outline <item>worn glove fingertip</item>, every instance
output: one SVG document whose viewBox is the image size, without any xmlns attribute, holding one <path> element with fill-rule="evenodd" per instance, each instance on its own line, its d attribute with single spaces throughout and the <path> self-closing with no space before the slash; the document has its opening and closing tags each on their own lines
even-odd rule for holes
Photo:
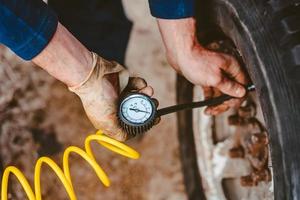
<svg viewBox="0 0 300 200">
<path fill-rule="evenodd" d="M 159 105 L 159 102 L 156 98 L 152 98 L 152 100 L 154 103 L 156 107 L 157 109 Z"/>
<path fill-rule="evenodd" d="M 147 82 L 142 78 L 138 77 L 130 77 L 128 84 L 129 89 L 138 90 L 145 88 L 147 86 Z"/>
<path fill-rule="evenodd" d="M 154 89 L 150 86 L 147 86 L 137 91 L 140 93 L 142 93 L 146 95 L 151 97 L 151 95 L 152 97 L 154 93 Z"/>
<path fill-rule="evenodd" d="M 128 70 L 124 70 L 120 72 L 119 73 L 119 81 L 120 91 L 123 91 L 126 87 L 129 81 L 129 74 Z"/>
<path fill-rule="evenodd" d="M 161 119 L 161 117 L 157 117 L 154 121 L 154 125 L 156 125 L 160 123 Z"/>
</svg>

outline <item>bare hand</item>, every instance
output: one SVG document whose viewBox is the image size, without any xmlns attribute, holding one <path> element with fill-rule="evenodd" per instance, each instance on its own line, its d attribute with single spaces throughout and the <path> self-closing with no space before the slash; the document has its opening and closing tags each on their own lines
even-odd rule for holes
<svg viewBox="0 0 300 200">
<path fill-rule="evenodd" d="M 196 35 L 196 20 L 191 17 L 189 18 L 179 19 L 173 20 L 157 19 L 160 30 L 166 49 L 167 57 L 169 62 L 175 70 L 183 75 L 191 82 L 196 85 L 202 86 L 204 90 L 204 95 L 206 99 L 221 95 L 223 93 L 240 98 L 244 96 L 246 92 L 244 86 L 247 82 L 247 77 L 236 60 L 232 56 L 207 50 L 199 44 Z M 229 109 L 229 107 L 234 107 L 239 106 L 243 99 L 234 99 L 223 103 L 223 104 L 213 107 L 207 108 L 205 112 L 208 114 L 216 115 Z"/>
<path fill-rule="evenodd" d="M 205 111 L 206 114 L 215 115 L 219 114 L 227 110 L 231 107 L 237 107 L 241 104 L 244 99 L 243 98 L 246 92 L 244 85 L 246 85 L 248 81 L 247 77 L 239 64 L 234 57 L 229 55 L 215 52 L 205 49 L 198 45 L 196 45 L 191 52 L 184 53 L 183 57 L 178 63 L 181 73 L 190 81 L 196 85 L 202 86 L 205 98 L 208 99 L 219 96 L 223 93 L 231 96 L 238 97 L 238 98 L 227 101 L 220 105 L 208 107 Z"/>
</svg>

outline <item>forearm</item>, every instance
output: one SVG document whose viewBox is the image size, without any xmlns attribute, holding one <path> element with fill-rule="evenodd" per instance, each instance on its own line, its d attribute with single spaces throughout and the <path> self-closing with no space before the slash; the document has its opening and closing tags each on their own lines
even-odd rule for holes
<svg viewBox="0 0 300 200">
<path fill-rule="evenodd" d="M 166 54 L 168 59 L 171 64 L 177 71 L 180 70 L 178 66 L 182 59 L 187 57 L 196 45 L 199 49 L 202 49 L 197 40 L 196 34 L 195 19 L 191 17 L 192 18 L 188 18 L 173 20 L 157 19 L 158 24 L 161 34 L 166 50 Z"/>
<path fill-rule="evenodd" d="M 59 23 L 56 31 L 53 37 L 48 44 L 45 49 L 32 60 L 33 62 L 45 70 L 54 77 L 59 80 L 63 82 L 69 86 L 73 86 L 78 84 L 82 82 L 88 75 L 91 70 L 92 66 L 92 57 L 90 51 L 85 48 L 68 30 Z"/>
<path fill-rule="evenodd" d="M 77 84 L 84 80 L 92 67 L 92 59 L 89 51 L 62 26 L 58 21 L 56 14 L 41 0 L 0 0 L 0 42 L 7 46 L 19 56 L 26 60 L 31 60 L 38 65 L 47 71 L 53 76 L 70 86 Z"/>
</svg>

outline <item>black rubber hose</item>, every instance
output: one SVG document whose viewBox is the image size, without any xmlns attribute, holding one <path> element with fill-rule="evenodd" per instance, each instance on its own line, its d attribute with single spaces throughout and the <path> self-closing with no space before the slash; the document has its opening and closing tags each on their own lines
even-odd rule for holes
<svg viewBox="0 0 300 200">
<path fill-rule="evenodd" d="M 221 95 L 221 96 L 206 100 L 202 101 L 194 102 L 183 104 L 176 105 L 163 108 L 158 110 L 157 113 L 157 117 L 159 117 L 165 115 L 183 110 L 187 110 L 191 109 L 198 108 L 206 106 L 212 106 L 220 104 L 235 97 L 234 97 L 227 95 Z M 250 85 L 246 87 L 248 93 L 249 92 L 255 90 L 255 86 L 254 85 Z"/>
</svg>

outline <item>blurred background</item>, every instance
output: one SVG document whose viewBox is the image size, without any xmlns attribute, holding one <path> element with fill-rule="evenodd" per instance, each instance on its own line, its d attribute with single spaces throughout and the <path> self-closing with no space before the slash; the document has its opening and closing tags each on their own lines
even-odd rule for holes
<svg viewBox="0 0 300 200">
<path fill-rule="evenodd" d="M 83 147 L 85 137 L 95 131 L 85 114 L 78 97 L 69 91 L 66 86 L 55 80 L 46 73 L 30 63 L 22 61 L 7 49 L 1 45 L 0 50 L 0 121 L 1 125 L 0 140 L 1 172 L 7 165 L 15 165 L 19 167 L 32 183 L 35 161 L 42 156 L 51 156 L 61 167 L 62 153 L 66 147 L 72 145 Z M 74 187 L 80 200 L 95 199 L 148 200 L 152 199 L 161 200 L 177 200 L 186 199 L 181 170 L 176 132 L 176 119 L 174 114 L 163 117 L 162 122 L 142 137 L 131 140 L 127 143 L 141 153 L 140 160 L 130 160 L 111 152 L 96 144 L 93 145 L 93 149 L 100 164 L 108 174 L 112 182 L 111 187 L 105 188 L 97 178 L 93 170 L 78 155 L 71 158 L 71 170 Z M 175 104 L 175 71 L 167 64 L 163 46 L 155 20 L 151 15 L 146 0 L 125 0 L 123 4 L 127 18 L 133 23 L 125 56 L 125 64 L 133 74 L 145 78 L 155 91 L 154 97 L 160 100 L 160 107 Z M 63 187 L 52 171 L 44 167 L 42 177 L 43 199 L 68 199 Z M 27 199 L 16 179 L 12 178 L 9 195 L 11 199 Z"/>
</svg>

